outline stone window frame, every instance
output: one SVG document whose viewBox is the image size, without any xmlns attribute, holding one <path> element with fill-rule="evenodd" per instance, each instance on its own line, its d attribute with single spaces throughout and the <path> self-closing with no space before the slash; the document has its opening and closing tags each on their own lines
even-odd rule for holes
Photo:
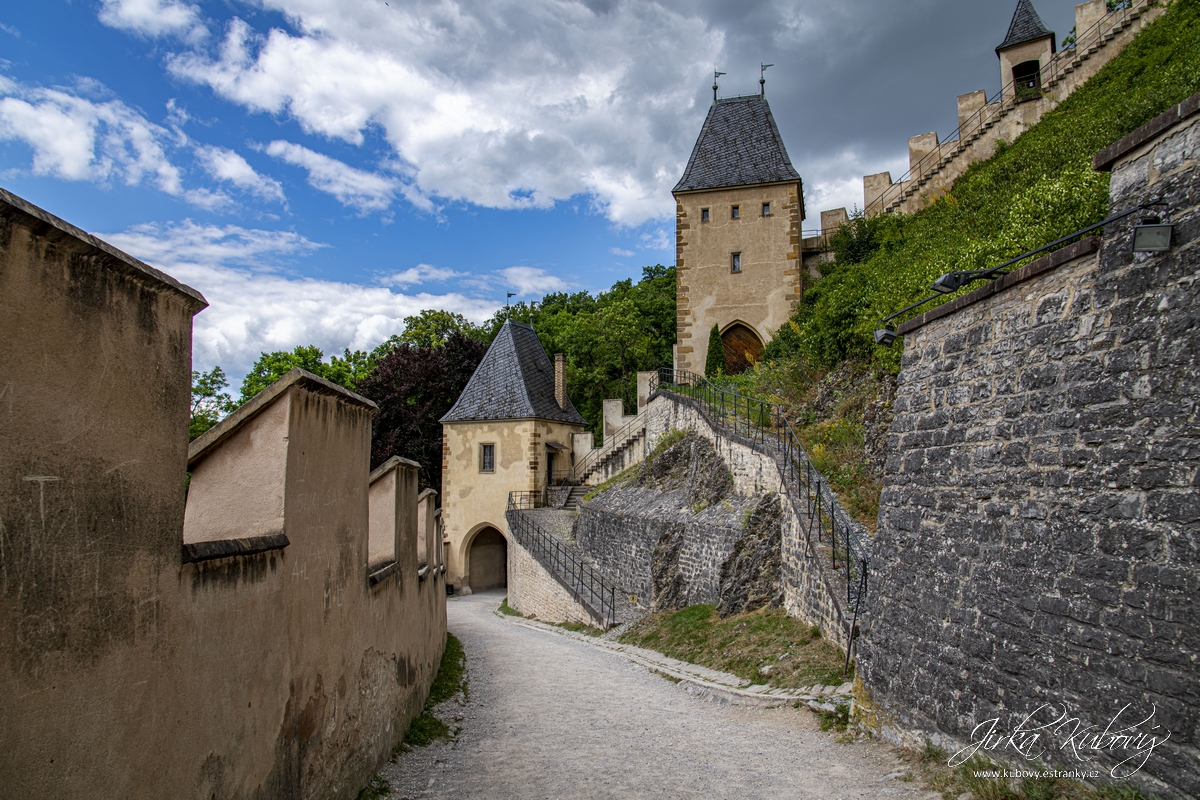
<svg viewBox="0 0 1200 800">
<path fill-rule="evenodd" d="M 485 474 L 495 474 L 495 443 L 489 442 L 487 443 L 480 443 L 479 458 L 479 472 Z"/>
<path fill-rule="evenodd" d="M 771 216 L 771 203 L 768 201 L 764 201 L 762 204 L 762 216 L 767 217 Z"/>
<path fill-rule="evenodd" d="M 731 205 L 731 219 L 736 220 L 740 219 L 740 205 Z"/>
<path fill-rule="evenodd" d="M 731 274 L 739 274 L 742 272 L 741 251 L 731 253 L 730 265 L 731 267 Z"/>
<path fill-rule="evenodd" d="M 706 207 L 700 209 L 701 215 L 701 223 L 708 223 L 710 220 L 710 209 Z"/>
</svg>

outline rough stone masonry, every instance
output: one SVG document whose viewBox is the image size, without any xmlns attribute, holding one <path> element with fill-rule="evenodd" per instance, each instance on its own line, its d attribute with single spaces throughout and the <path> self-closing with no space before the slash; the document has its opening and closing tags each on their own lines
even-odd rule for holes
<svg viewBox="0 0 1200 800">
<path fill-rule="evenodd" d="M 1073 720 L 1045 733 L 1040 761 L 1099 770 L 1104 780 L 1127 778 L 1165 796 L 1200 796 L 1199 606 L 1200 456 L 1197 271 L 1200 266 L 1200 99 L 1199 94 L 1098 155 L 1097 169 L 1112 169 L 1111 204 L 1114 213 L 1156 197 L 1163 199 L 1174 229 L 1173 247 L 1165 253 L 1134 254 L 1130 248 L 1134 217 L 1108 226 L 1103 239 L 1080 242 L 901 327 L 906 336 L 859 660 L 864 688 L 884 731 L 897 738 L 916 731 L 952 747 L 980 739 L 979 725 L 996 718 L 996 730 L 1008 733 L 1027 715 L 1048 704 L 1033 722 L 1048 722 L 1064 712 Z M 1141 740 L 1067 736 L 1091 724 L 1101 732 L 1116 718 L 1111 731 L 1142 722 L 1130 732 L 1160 737 L 1157 746 Z M 1025 755 L 1006 745 L 987 750 L 992 758 L 1023 764 Z"/>
</svg>

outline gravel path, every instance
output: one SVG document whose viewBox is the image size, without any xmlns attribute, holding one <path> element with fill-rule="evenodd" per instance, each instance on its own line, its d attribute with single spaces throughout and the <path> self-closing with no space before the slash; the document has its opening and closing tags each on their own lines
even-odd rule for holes
<svg viewBox="0 0 1200 800">
<path fill-rule="evenodd" d="M 468 658 L 470 702 L 463 706 L 451 701 L 438 708 L 438 716 L 462 730 L 454 743 L 414 749 L 380 771 L 393 787 L 392 798 L 627 798 L 632 797 L 715 798 L 929 798 L 939 796 L 897 779 L 903 769 L 888 747 L 875 742 L 837 743 L 832 733 L 821 732 L 811 711 L 791 708 L 759 709 L 727 705 L 691 696 L 678 686 L 617 654 L 579 640 L 509 622 L 493 613 L 503 597 L 502 591 L 448 599 L 449 629 L 463 642 Z"/>
</svg>

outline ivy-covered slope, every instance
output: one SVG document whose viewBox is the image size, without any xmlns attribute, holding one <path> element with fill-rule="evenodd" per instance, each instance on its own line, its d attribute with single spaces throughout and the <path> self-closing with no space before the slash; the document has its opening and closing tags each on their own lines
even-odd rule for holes
<svg viewBox="0 0 1200 800">
<path fill-rule="evenodd" d="M 849 359 L 868 360 L 892 371 L 898 370 L 901 347 L 876 348 L 872 334 L 880 319 L 929 294 L 928 287 L 939 275 L 952 270 L 987 268 L 1105 218 L 1108 211 L 1108 174 L 1091 170 L 1092 155 L 1200 89 L 1200 0 L 1175 0 L 1164 15 L 1150 25 L 1100 72 L 1011 144 L 1001 144 L 992 158 L 972 166 L 945 197 L 913 215 L 892 215 L 857 221 L 838 249 L 841 262 L 806 292 L 791 325 L 785 326 L 763 355 L 767 360 L 799 356 L 810 368 L 832 368 Z"/>
</svg>

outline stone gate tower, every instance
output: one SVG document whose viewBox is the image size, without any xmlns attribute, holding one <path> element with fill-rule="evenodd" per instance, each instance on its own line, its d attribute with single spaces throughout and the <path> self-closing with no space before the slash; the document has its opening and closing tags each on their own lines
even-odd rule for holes
<svg viewBox="0 0 1200 800">
<path fill-rule="evenodd" d="M 801 222 L 805 217 L 801 178 L 793 168 L 764 95 L 716 99 L 707 116 L 682 178 L 672 191 L 677 203 L 677 368 L 703 373 L 711 328 L 716 324 L 722 336 L 729 372 L 743 372 L 775 330 L 786 323 L 802 291 Z"/>
</svg>

